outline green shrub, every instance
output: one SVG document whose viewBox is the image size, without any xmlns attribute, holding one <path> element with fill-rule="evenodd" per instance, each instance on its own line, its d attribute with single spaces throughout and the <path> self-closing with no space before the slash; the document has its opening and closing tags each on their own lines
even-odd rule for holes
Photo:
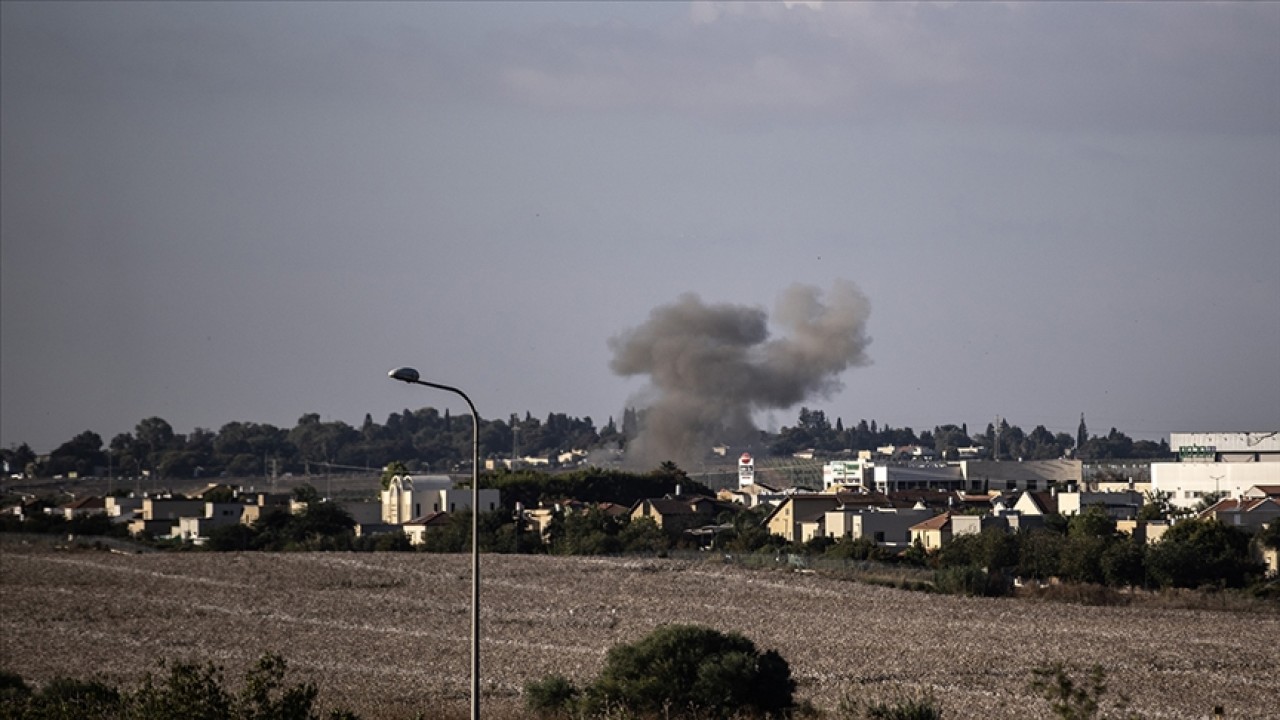
<svg viewBox="0 0 1280 720">
<path fill-rule="evenodd" d="M 752 641 L 736 633 L 723 633 L 706 627 L 687 625 L 668 625 L 633 644 L 616 646 L 609 651 L 604 669 L 594 683 L 586 689 L 584 708 L 589 714 L 607 708 L 622 708 L 638 714 L 657 714 L 666 717 L 695 716 L 701 718 L 719 718 L 753 716 L 776 717 L 795 706 L 793 695 L 795 687 L 788 664 L 776 651 L 759 652 Z"/>
<path fill-rule="evenodd" d="M 539 717 L 550 717 L 570 713 L 579 691 L 569 680 L 559 674 L 552 674 L 539 681 L 532 682 L 525 686 L 526 707 Z"/>
</svg>

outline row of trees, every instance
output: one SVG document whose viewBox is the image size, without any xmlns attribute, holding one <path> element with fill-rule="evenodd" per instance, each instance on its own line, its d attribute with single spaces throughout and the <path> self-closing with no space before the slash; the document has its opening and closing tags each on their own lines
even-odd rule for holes
<svg viewBox="0 0 1280 720">
<path fill-rule="evenodd" d="M 132 432 L 118 434 L 106 442 L 94 431 L 84 431 L 41 457 L 25 444 L 0 451 L 11 472 L 24 472 L 30 476 L 91 475 L 136 476 L 147 474 L 162 478 L 187 478 L 226 475 L 238 477 L 320 472 L 325 468 L 379 468 L 394 460 L 405 461 L 408 469 L 455 470 L 469 463 L 472 434 L 470 417 L 457 418 L 430 407 L 390 414 L 382 425 L 367 415 L 358 429 L 342 421 L 325 421 L 316 413 L 304 414 L 292 428 L 249 422 L 230 422 L 215 431 L 198 427 L 188 434 L 176 434 L 169 422 L 156 416 L 141 420 Z M 1089 435 L 1082 417 L 1077 436 L 1051 432 L 1041 425 L 1028 432 L 1003 420 L 972 436 L 966 425 L 947 424 L 917 433 L 910 427 L 896 428 L 863 419 L 847 428 L 840 417 L 832 425 L 823 411 L 801 408 L 797 423 L 764 440 L 775 455 L 788 455 L 804 448 L 830 452 L 868 450 L 887 445 L 918 445 L 934 449 L 938 457 L 955 458 L 960 447 L 980 446 L 993 450 L 1003 459 L 1050 459 L 1072 454 L 1081 459 L 1155 458 L 1169 456 L 1167 442 L 1135 441 L 1113 428 L 1105 435 Z M 598 430 L 591 419 L 552 413 L 544 420 L 529 415 L 480 421 L 481 457 L 548 456 L 568 449 L 623 448 L 643 421 L 643 413 L 628 408 L 620 430 L 612 418 Z"/>
<path fill-rule="evenodd" d="M 984 432 L 970 435 L 967 425 L 945 424 L 917 433 L 910 427 L 894 428 L 863 419 L 847 428 L 838 416 L 833 426 L 823 411 L 801 408 L 797 425 L 783 427 L 769 445 L 774 455 L 787 455 L 807 448 L 832 453 L 848 450 L 869 450 L 888 445 L 899 446 L 916 445 L 934 450 L 937 458 L 956 459 L 960 448 L 983 447 L 990 458 L 1031 460 L 1054 459 L 1070 455 L 1088 460 L 1168 457 L 1170 453 L 1167 442 L 1135 441 L 1113 427 L 1106 435 L 1089 435 L 1083 416 L 1075 436 L 1063 432 L 1053 433 L 1040 424 L 1028 433 L 1004 419 L 988 424 Z"/>
</svg>

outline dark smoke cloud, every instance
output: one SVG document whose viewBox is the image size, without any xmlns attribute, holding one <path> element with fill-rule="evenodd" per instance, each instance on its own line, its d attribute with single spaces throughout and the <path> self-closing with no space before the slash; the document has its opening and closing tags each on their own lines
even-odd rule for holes
<svg viewBox="0 0 1280 720">
<path fill-rule="evenodd" d="M 682 294 L 675 303 L 653 309 L 647 322 L 624 332 L 608 341 L 613 354 L 611 369 L 621 376 L 649 375 L 651 395 L 640 434 L 628 443 L 628 461 L 646 466 L 669 460 L 686 463 L 704 457 L 715 441 L 740 446 L 754 441 L 759 436 L 752 417 L 757 410 L 787 409 L 813 397 L 824 397 L 842 387 L 838 375 L 850 367 L 869 363 L 865 350 L 870 341 L 865 331 L 870 308 L 866 298 L 851 281 L 838 281 L 825 296 L 818 287 L 792 285 L 780 298 L 772 319 L 784 336 L 770 340 L 766 313 L 762 309 L 724 304 L 705 305 L 695 293 Z"/>
</svg>

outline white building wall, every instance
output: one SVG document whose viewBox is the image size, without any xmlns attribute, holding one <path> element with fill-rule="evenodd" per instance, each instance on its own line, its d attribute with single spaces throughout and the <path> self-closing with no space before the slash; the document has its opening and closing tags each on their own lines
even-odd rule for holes
<svg viewBox="0 0 1280 720">
<path fill-rule="evenodd" d="M 873 468 L 874 487 L 877 492 L 886 493 L 905 489 L 926 488 L 950 490 L 962 489 L 964 480 L 961 467 L 954 465 L 925 466 L 921 467 L 888 465 L 878 465 Z"/>
<path fill-rule="evenodd" d="M 1197 462 L 1170 462 L 1166 463 L 1151 463 L 1152 492 L 1167 492 L 1171 494 L 1170 503 L 1176 507 L 1191 508 L 1197 505 L 1203 496 L 1213 493 L 1222 493 L 1230 497 L 1239 497 L 1253 485 L 1280 485 L 1280 462 L 1233 463 Z"/>
</svg>

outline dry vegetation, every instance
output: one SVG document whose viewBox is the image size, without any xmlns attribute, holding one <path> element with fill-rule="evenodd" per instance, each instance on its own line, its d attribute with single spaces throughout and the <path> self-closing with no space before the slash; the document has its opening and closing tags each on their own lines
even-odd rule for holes
<svg viewBox="0 0 1280 720">
<path fill-rule="evenodd" d="M 1280 616 L 1192 610 L 1085 606 L 929 595 L 780 571 L 752 571 L 709 562 L 487 555 L 483 560 L 482 674 L 486 716 L 521 717 L 523 684 L 555 671 L 582 682 L 596 675 L 608 647 L 638 639 L 660 624 L 680 621 L 742 632 L 762 648 L 779 649 L 800 682 L 799 696 L 828 711 L 849 691 L 883 697 L 901 689 L 929 689 L 943 701 L 948 718 L 1043 718 L 1048 708 L 1027 690 L 1031 667 L 1055 660 L 1104 666 L 1114 695 L 1125 692 L 1139 716 L 1153 718 L 1207 717 L 1220 704 L 1230 718 L 1280 718 Z M 62 674 L 132 683 L 163 660 L 213 660 L 235 678 L 266 649 L 286 656 L 293 679 L 317 682 L 322 705 L 347 707 L 370 719 L 465 715 L 468 665 L 469 557 L 416 554 L 308 554 L 116 553 L 88 550 L 68 551 L 0 536 L 0 667 L 40 682 Z"/>
</svg>

